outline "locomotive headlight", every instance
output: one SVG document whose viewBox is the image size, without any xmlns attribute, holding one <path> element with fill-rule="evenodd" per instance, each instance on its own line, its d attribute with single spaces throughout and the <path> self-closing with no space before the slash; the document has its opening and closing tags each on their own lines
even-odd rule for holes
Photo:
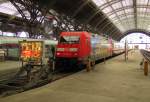
<svg viewBox="0 0 150 102">
<path fill-rule="evenodd" d="M 57 48 L 57 51 L 64 51 L 64 48 Z"/>
<path fill-rule="evenodd" d="M 56 55 L 60 55 L 60 53 L 56 53 Z"/>
<path fill-rule="evenodd" d="M 72 52 L 74 52 L 78 51 L 78 48 L 70 48 L 69 50 Z"/>
</svg>

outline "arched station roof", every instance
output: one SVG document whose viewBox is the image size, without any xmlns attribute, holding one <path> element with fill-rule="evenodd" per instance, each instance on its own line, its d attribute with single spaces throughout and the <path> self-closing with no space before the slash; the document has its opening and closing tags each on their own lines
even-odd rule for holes
<svg viewBox="0 0 150 102">
<path fill-rule="evenodd" d="M 102 12 L 104 12 L 109 18 L 117 27 L 118 28 L 123 32 L 125 32 L 129 30 L 136 29 L 142 29 L 148 31 L 150 30 L 150 0 L 92 0 Z"/>
<path fill-rule="evenodd" d="M 87 21 L 84 22 L 87 22 L 104 33 L 111 36 L 115 39 L 118 40 L 122 37 L 128 33 L 125 32 L 132 31 L 139 31 L 140 28 L 142 31 L 149 32 L 150 28 L 150 0 L 80 0 L 80 2 L 74 0 L 68 1 L 70 0 L 62 0 L 62 1 L 61 3 L 65 5 L 65 12 L 68 11 L 67 4 L 71 4 L 71 1 L 72 1 L 72 8 L 74 7 L 76 10 L 71 9 L 71 12 L 68 12 L 74 17 L 81 18 Z M 64 7 L 60 5 L 58 5 L 62 8 Z M 84 1 L 82 4 L 81 1 Z M 67 2 L 63 3 L 65 1 Z"/>
<path fill-rule="evenodd" d="M 150 0 L 41 0 L 42 1 L 39 3 L 43 2 L 47 2 L 44 4 L 47 5 L 51 4 L 50 8 L 55 10 L 59 13 L 64 13 L 84 23 L 84 24 L 88 24 L 92 26 L 94 29 L 98 29 L 99 31 L 100 32 L 112 37 L 115 40 L 119 40 L 129 32 L 133 32 L 142 31 L 148 35 L 149 35 L 150 29 Z M 0 12 L 10 14 L 16 16 L 21 17 L 16 8 L 9 2 L 7 2 L 12 0 L 0 0 Z M 28 1 L 32 2 L 32 0 L 24 0 L 20 0 L 23 2 Z M 27 13 L 25 14 L 30 16 L 26 10 L 23 11 Z M 36 1 L 37 0 L 33 0 L 34 1 Z"/>
</svg>

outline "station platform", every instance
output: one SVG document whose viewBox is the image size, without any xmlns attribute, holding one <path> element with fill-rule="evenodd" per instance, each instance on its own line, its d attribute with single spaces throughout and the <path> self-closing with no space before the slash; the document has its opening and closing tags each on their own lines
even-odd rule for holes
<svg viewBox="0 0 150 102">
<path fill-rule="evenodd" d="M 142 58 L 138 50 L 133 53 L 129 53 L 129 57 L 128 61 L 124 62 L 124 55 L 121 55 L 106 61 L 106 63 L 101 63 L 96 65 L 95 69 L 90 72 L 86 72 L 85 70 L 59 80 L 47 85 L 31 90 L 21 93 L 3 98 L 0 99 L 0 102 L 149 102 L 150 100 L 150 76 L 144 76 L 143 71 L 140 67 L 140 65 L 139 64 Z"/>
</svg>

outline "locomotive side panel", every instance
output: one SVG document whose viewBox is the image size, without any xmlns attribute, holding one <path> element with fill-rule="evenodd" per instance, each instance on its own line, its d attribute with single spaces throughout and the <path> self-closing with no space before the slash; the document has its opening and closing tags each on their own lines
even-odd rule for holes
<svg viewBox="0 0 150 102">
<path fill-rule="evenodd" d="M 86 59 L 90 56 L 91 50 L 91 40 L 90 36 L 88 32 L 82 32 L 81 35 L 80 39 L 81 37 L 80 41 L 79 48 L 79 58 L 77 59 L 88 60 Z"/>
</svg>

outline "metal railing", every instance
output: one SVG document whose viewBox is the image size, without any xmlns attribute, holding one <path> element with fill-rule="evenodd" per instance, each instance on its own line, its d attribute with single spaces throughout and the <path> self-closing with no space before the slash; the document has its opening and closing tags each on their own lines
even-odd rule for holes
<svg viewBox="0 0 150 102">
<path fill-rule="evenodd" d="M 150 51 L 144 50 L 140 50 L 140 51 L 144 58 L 140 64 L 140 65 L 144 65 L 144 75 L 147 76 L 148 74 L 148 64 L 150 64 Z"/>
</svg>

